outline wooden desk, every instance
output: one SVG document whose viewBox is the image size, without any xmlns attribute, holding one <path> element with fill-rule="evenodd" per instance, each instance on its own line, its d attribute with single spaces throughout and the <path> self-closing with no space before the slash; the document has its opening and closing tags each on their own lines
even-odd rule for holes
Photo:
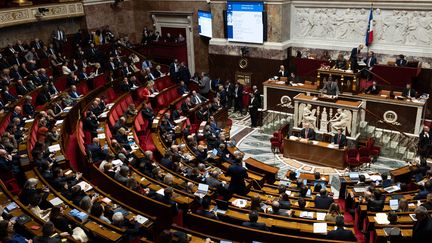
<svg viewBox="0 0 432 243">
<path fill-rule="evenodd" d="M 388 111 L 394 111 L 397 115 L 397 122 L 401 124 L 399 127 L 401 131 L 417 135 L 421 130 L 422 115 L 426 106 L 426 102 L 419 100 L 415 101 L 407 100 L 401 100 L 388 98 L 377 95 L 358 94 L 354 95 L 350 93 L 342 93 L 337 97 L 341 100 L 354 101 L 363 101 L 362 107 L 372 112 L 379 117 L 384 117 L 384 113 Z M 312 97 L 321 94 L 316 85 L 289 86 L 285 84 L 279 84 L 275 81 L 269 80 L 263 83 L 264 104 L 263 108 L 267 110 L 277 111 L 283 113 L 294 114 L 294 97 L 299 94 L 302 93 L 310 94 Z M 377 119 L 370 114 L 362 111 L 364 113 L 359 119 L 367 122 L 371 125 L 381 129 L 389 129 L 388 125 L 384 123 L 380 123 Z M 285 101 L 289 101 L 281 105 L 283 99 Z"/>
<path fill-rule="evenodd" d="M 277 174 L 279 170 L 279 168 L 269 165 L 250 157 L 244 161 L 248 169 L 261 174 L 264 174 L 266 180 L 269 184 L 273 184 L 275 182 Z"/>
<path fill-rule="evenodd" d="M 330 77 L 334 80 L 338 80 L 338 84 L 340 92 L 357 92 L 358 88 L 358 84 L 357 84 L 359 73 L 354 73 L 350 70 L 328 69 L 319 68 L 317 71 L 317 83 L 320 89 L 321 88 L 322 88 L 324 83 L 323 82 L 323 78 L 329 79 Z"/>
<path fill-rule="evenodd" d="M 345 154 L 348 148 L 341 149 L 328 147 L 329 143 L 319 141 L 315 141 L 319 143 L 314 144 L 307 142 L 303 142 L 298 140 L 284 139 L 284 157 L 301 160 L 309 163 L 321 165 L 328 166 L 340 169 L 345 169 Z"/>
</svg>

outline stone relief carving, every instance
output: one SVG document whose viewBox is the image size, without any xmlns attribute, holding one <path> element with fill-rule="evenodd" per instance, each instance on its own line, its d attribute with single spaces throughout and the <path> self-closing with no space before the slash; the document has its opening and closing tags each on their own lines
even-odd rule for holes
<svg viewBox="0 0 432 243">
<path fill-rule="evenodd" d="M 365 9 L 313 8 L 295 8 L 294 12 L 293 37 L 299 39 L 337 40 L 350 42 L 357 41 L 363 41 L 367 25 L 369 10 Z M 375 41 L 381 44 L 401 44 L 413 46 L 428 46 L 432 45 L 432 11 L 382 10 L 375 9 L 374 14 Z"/>
</svg>

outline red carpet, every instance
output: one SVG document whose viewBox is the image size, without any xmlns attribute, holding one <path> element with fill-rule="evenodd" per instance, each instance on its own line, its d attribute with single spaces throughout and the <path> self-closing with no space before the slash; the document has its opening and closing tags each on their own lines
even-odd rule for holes
<svg viewBox="0 0 432 243">
<path fill-rule="evenodd" d="M 354 222 L 354 218 L 352 216 L 349 212 L 349 210 L 346 210 L 345 207 L 345 200 L 343 199 L 336 199 L 338 200 L 334 200 L 339 204 L 341 210 L 345 212 L 344 213 L 345 222 L 351 223 L 354 223 L 355 234 L 359 242 L 364 243 L 365 243 L 365 239 L 363 233 L 360 231 L 358 229 L 355 223 Z"/>
</svg>

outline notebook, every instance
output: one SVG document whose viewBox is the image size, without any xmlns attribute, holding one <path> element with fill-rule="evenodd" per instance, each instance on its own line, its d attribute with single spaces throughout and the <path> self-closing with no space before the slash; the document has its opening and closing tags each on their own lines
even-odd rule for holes
<svg viewBox="0 0 432 243">
<path fill-rule="evenodd" d="M 390 207 L 392 210 L 397 210 L 398 208 L 398 199 L 392 199 L 389 201 Z"/>
<path fill-rule="evenodd" d="M 194 194 L 194 195 L 199 197 L 202 198 L 206 195 L 207 195 L 207 193 L 209 188 L 210 187 L 206 184 L 199 183 L 198 188 L 198 189 Z"/>
<path fill-rule="evenodd" d="M 385 191 L 389 193 L 390 193 L 400 190 L 400 189 L 397 185 L 393 185 L 395 186 L 392 186 L 384 188 Z"/>
</svg>

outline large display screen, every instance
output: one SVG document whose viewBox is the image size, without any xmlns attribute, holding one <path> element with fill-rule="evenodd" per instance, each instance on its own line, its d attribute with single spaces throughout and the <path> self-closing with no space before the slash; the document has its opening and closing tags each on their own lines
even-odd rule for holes
<svg viewBox="0 0 432 243">
<path fill-rule="evenodd" d="M 264 40 L 264 31 L 263 16 L 264 6 L 263 2 L 234 2 L 228 1 L 227 4 L 226 20 L 227 28 L 227 35 L 228 41 L 238 42 L 257 43 L 263 44 Z"/>
<path fill-rule="evenodd" d="M 212 38 L 212 14 L 209 12 L 198 10 L 198 22 L 199 34 L 206 37 Z"/>
</svg>

